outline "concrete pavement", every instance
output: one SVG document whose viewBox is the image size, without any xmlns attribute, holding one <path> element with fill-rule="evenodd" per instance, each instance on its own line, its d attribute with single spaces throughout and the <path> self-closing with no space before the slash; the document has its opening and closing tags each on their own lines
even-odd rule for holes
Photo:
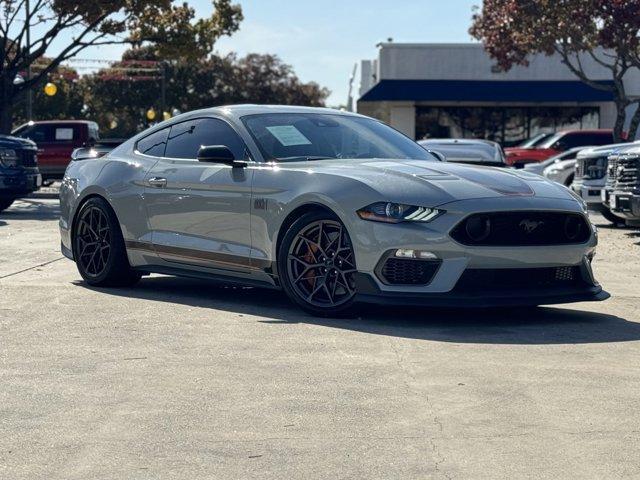
<svg viewBox="0 0 640 480">
<path fill-rule="evenodd" d="M 356 319 L 319 319 L 303 314 L 278 293 L 154 275 L 131 289 L 93 290 L 82 283 L 73 263 L 60 257 L 56 200 L 26 199 L 0 215 L 0 479 L 81 479 L 384 478 L 640 478 L 640 234 L 637 230 L 600 228 L 601 245 L 594 264 L 597 277 L 614 296 L 607 302 L 544 308 L 492 311 L 376 309 Z"/>
</svg>

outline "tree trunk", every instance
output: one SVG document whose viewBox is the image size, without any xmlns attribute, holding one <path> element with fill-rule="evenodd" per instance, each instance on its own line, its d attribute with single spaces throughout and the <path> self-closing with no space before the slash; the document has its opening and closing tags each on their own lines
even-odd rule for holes
<svg viewBox="0 0 640 480">
<path fill-rule="evenodd" d="M 5 77 L 2 81 L 0 96 L 0 134 L 7 134 L 11 133 L 12 127 L 14 99 L 15 95 L 12 78 L 11 81 Z"/>
<path fill-rule="evenodd" d="M 613 131 L 613 139 L 614 143 L 620 143 L 625 141 L 624 134 L 624 126 L 626 119 L 626 108 L 629 102 L 618 99 L 615 100 L 616 108 L 617 112 L 616 119 Z"/>
<path fill-rule="evenodd" d="M 628 140 L 633 141 L 635 140 L 637 134 L 638 128 L 640 125 L 640 103 L 637 103 L 637 107 L 632 117 L 629 128 L 628 136 Z"/>
</svg>

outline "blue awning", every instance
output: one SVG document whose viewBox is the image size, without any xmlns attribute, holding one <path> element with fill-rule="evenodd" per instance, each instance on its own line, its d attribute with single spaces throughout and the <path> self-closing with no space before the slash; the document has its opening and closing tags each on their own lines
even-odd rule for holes
<svg viewBox="0 0 640 480">
<path fill-rule="evenodd" d="M 386 101 L 412 101 L 499 102 L 538 103 L 547 102 L 604 102 L 613 100 L 613 93 L 591 87 L 579 81 L 463 81 L 455 80 L 382 80 L 362 96 L 359 101 L 363 102 Z M 602 85 L 612 85 L 613 81 L 601 81 Z"/>
</svg>

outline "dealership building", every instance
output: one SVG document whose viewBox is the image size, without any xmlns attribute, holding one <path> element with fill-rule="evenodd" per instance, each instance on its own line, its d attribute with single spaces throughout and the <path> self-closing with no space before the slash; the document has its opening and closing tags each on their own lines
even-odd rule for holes
<svg viewBox="0 0 640 480">
<path fill-rule="evenodd" d="M 359 98 L 357 104 L 357 112 L 383 120 L 414 139 L 431 138 L 485 138 L 498 141 L 508 146 L 540 133 L 568 129 L 613 128 L 616 116 L 612 93 L 591 87 L 579 81 L 561 61 L 558 56 L 535 55 L 530 58 L 528 66 L 517 66 L 507 72 L 499 71 L 481 44 L 419 44 L 381 43 L 379 47 L 377 59 L 361 61 Z M 580 59 L 589 77 L 603 83 L 611 82 L 611 72 L 586 55 Z M 624 80 L 627 94 L 640 97 L 640 72 L 636 69 L 628 73 Z"/>
</svg>

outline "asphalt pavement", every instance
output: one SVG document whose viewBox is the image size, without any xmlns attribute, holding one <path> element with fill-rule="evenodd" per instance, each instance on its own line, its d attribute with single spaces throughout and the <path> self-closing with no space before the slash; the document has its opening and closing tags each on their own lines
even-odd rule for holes
<svg viewBox="0 0 640 480">
<path fill-rule="evenodd" d="M 640 230 L 612 228 L 599 216 L 600 245 L 594 264 L 596 276 L 613 297 L 609 301 L 542 308 L 498 310 L 369 309 L 356 319 L 318 319 L 302 313 L 276 291 L 226 287 L 208 282 L 157 276 L 143 279 L 137 287 L 125 289 L 94 289 L 82 283 L 73 263 L 61 257 L 57 227 L 58 205 L 55 199 L 30 198 L 0 214 L 0 479 L 336 479 L 411 478 L 458 479 L 570 478 L 593 479 L 640 478 Z"/>
</svg>

